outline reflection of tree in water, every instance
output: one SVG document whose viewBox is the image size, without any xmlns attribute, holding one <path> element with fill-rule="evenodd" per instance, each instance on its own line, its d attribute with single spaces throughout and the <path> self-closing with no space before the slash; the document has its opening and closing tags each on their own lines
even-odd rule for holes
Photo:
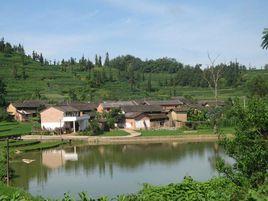
<svg viewBox="0 0 268 201">
<path fill-rule="evenodd" d="M 142 144 L 134 145 L 110 145 L 96 146 L 82 147 L 78 148 L 79 156 L 79 162 L 75 163 L 68 163 L 64 166 L 66 171 L 71 170 L 75 167 L 83 168 L 84 171 L 89 174 L 93 169 L 99 168 L 99 173 L 101 174 L 105 173 L 106 168 L 109 167 L 109 171 L 112 171 L 114 166 L 120 167 L 122 169 L 133 170 L 141 166 L 145 163 L 153 164 L 160 163 L 171 164 L 176 163 L 186 157 L 197 157 L 195 156 L 203 157 L 206 151 L 211 150 L 214 143 L 195 143 L 181 144 L 172 143 L 168 144 L 154 144 L 146 145 Z"/>
<path fill-rule="evenodd" d="M 26 154 L 28 155 L 24 158 L 27 158 L 35 160 L 35 161 L 29 164 L 24 163 L 20 160 L 24 157 L 19 157 L 11 164 L 15 171 L 16 177 L 12 179 L 12 183 L 13 185 L 22 187 L 27 190 L 28 190 L 29 186 L 29 181 L 33 178 L 37 180 L 38 184 L 45 184 L 49 176 L 50 170 L 50 169 L 42 165 L 42 154 L 39 152 L 31 152 Z"/>
<path fill-rule="evenodd" d="M 122 169 L 131 170 L 138 168 L 146 163 L 153 164 L 161 163 L 168 164 L 172 164 L 177 163 L 185 158 L 204 157 L 207 151 L 208 153 L 214 152 L 213 158 L 217 154 L 217 150 L 215 150 L 215 143 L 175 143 L 160 144 L 148 144 L 126 145 L 111 145 L 85 146 L 77 147 L 78 161 L 66 161 L 62 169 L 67 172 L 81 172 L 88 175 L 93 173 L 97 169 L 100 175 L 104 175 L 107 170 L 112 178 L 113 176 L 113 171 L 114 167 L 118 167 Z M 49 176 L 56 169 L 50 169 L 42 164 L 42 156 L 41 152 L 35 152 L 31 153 L 27 153 L 18 160 L 24 157 L 36 160 L 29 164 L 27 164 L 20 162 L 11 164 L 19 177 L 14 179 L 13 182 L 16 186 L 20 186 L 28 190 L 30 179 L 37 179 L 38 184 L 43 183 L 45 184 Z M 73 148 L 64 148 L 65 152 L 70 152 Z M 210 162 L 213 169 L 216 169 L 212 162 Z M 62 171 L 58 169 L 55 171 Z M 212 161 L 215 159 L 209 159 Z"/>
</svg>

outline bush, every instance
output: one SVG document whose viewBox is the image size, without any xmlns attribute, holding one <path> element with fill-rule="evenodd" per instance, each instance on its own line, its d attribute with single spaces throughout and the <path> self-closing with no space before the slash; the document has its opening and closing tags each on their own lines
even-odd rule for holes
<svg viewBox="0 0 268 201">
<path fill-rule="evenodd" d="M 0 121 L 10 121 L 11 119 L 10 115 L 8 114 L 4 108 L 0 107 Z"/>
</svg>

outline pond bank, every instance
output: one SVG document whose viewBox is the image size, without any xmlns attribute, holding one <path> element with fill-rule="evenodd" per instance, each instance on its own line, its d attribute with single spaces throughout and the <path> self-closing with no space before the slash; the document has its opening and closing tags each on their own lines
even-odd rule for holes
<svg viewBox="0 0 268 201">
<path fill-rule="evenodd" d="M 205 142 L 218 141 L 219 137 L 216 135 L 206 135 L 202 134 L 204 135 L 189 135 L 167 136 L 159 136 L 145 137 L 139 136 L 135 137 L 127 136 L 115 136 L 111 137 L 95 136 L 84 136 L 68 135 L 64 135 L 58 136 L 60 135 L 49 136 L 31 135 L 27 135 L 22 137 L 23 140 L 38 140 L 42 141 L 61 140 L 68 140 L 77 141 L 75 140 L 85 141 L 92 145 L 105 144 L 129 144 L 150 143 L 175 142 Z M 233 135 L 227 135 L 230 137 Z"/>
</svg>

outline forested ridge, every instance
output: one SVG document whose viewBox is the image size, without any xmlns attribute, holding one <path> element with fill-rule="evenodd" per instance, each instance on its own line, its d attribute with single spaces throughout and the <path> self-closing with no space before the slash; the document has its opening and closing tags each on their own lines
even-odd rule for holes
<svg viewBox="0 0 268 201">
<path fill-rule="evenodd" d="M 193 66 L 184 64 L 173 58 L 169 58 L 165 57 L 153 60 L 141 60 L 140 58 L 129 55 L 120 56 L 110 59 L 107 52 L 104 58 L 96 54 L 94 62 L 92 62 L 83 55 L 80 59 L 71 58 L 67 60 L 57 61 L 49 61 L 40 53 L 33 51 L 31 55 L 26 55 L 24 49 L 23 45 L 12 45 L 1 38 L 0 45 L 0 78 L 3 79 L 7 86 L 7 100 L 10 101 L 22 99 L 47 99 L 53 101 L 71 100 L 92 101 L 97 101 L 111 99 L 138 99 L 142 98 L 167 99 L 174 96 L 187 96 L 191 98 L 211 98 L 213 95 L 208 87 L 208 83 L 204 76 L 209 70 L 200 64 Z M 268 76 L 267 66 L 265 70 L 247 69 L 245 66 L 233 61 L 228 63 L 215 65 L 215 69 L 222 68 L 222 73 L 219 83 L 220 98 L 225 99 L 232 96 L 244 96 L 249 94 L 247 87 L 248 82 L 255 76 L 260 76 L 262 80 L 267 80 Z"/>
</svg>

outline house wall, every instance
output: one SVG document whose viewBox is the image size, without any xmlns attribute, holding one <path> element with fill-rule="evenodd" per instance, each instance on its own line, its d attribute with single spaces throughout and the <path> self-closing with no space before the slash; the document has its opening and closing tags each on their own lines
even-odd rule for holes
<svg viewBox="0 0 268 201">
<path fill-rule="evenodd" d="M 175 121 L 177 121 L 186 122 L 187 120 L 187 113 L 180 113 L 172 111 L 170 114 L 171 119 Z"/>
<path fill-rule="evenodd" d="M 125 122 L 125 128 L 130 129 L 136 129 L 136 124 L 134 119 L 126 119 Z"/>
<path fill-rule="evenodd" d="M 78 121 L 79 126 L 79 130 L 82 131 L 86 130 L 88 127 L 88 120 L 80 120 L 82 121 Z"/>
<path fill-rule="evenodd" d="M 150 127 L 150 121 L 148 117 L 141 117 L 143 118 L 131 119 L 126 119 L 125 122 L 125 128 L 130 129 L 149 129 Z"/>
<path fill-rule="evenodd" d="M 148 117 L 144 117 L 141 119 L 135 120 L 136 128 L 137 129 L 147 129 L 151 128 L 151 123 L 149 118 Z"/>
<path fill-rule="evenodd" d="M 7 107 L 7 112 L 12 115 L 15 115 L 17 112 L 16 106 L 15 108 L 12 103 L 8 105 L 10 106 Z"/>
<path fill-rule="evenodd" d="M 28 120 L 27 116 L 17 112 L 14 114 L 14 119 L 18 121 L 23 122 Z"/>
<path fill-rule="evenodd" d="M 50 108 L 40 113 L 41 121 L 41 127 L 42 129 L 53 130 L 57 128 L 63 127 L 63 122 L 61 122 L 61 121 L 64 116 L 64 112 L 61 111 L 53 107 Z"/>
</svg>

